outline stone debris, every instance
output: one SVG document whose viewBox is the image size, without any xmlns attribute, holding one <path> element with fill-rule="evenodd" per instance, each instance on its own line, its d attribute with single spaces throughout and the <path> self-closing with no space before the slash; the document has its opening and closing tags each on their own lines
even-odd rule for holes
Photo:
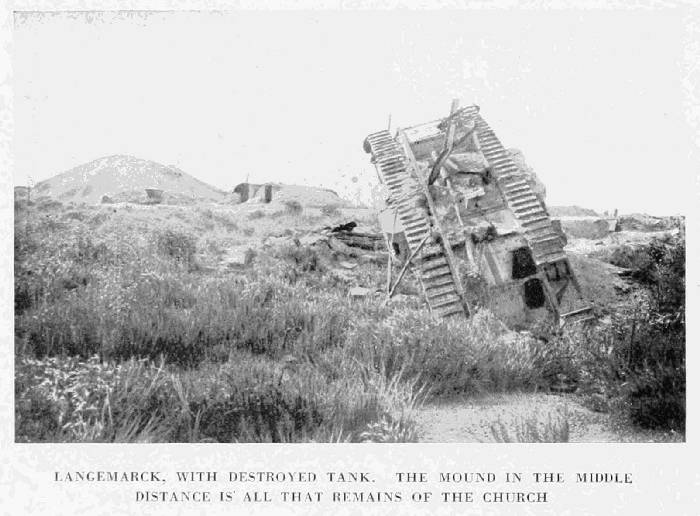
<svg viewBox="0 0 700 516">
<path fill-rule="evenodd" d="M 353 221 L 334 227 L 326 227 L 313 231 L 303 233 L 295 232 L 291 229 L 281 230 L 263 240 L 262 245 L 266 252 L 282 256 L 289 253 L 289 249 L 300 248 L 312 249 L 325 264 L 331 275 L 337 280 L 344 283 L 357 284 L 358 278 L 353 273 L 362 263 L 387 264 L 386 244 L 381 234 L 373 233 L 367 229 L 356 233 L 357 224 Z M 237 258 L 236 262 L 242 261 Z"/>
<path fill-rule="evenodd" d="M 320 243 L 324 243 L 328 241 L 328 237 L 324 235 L 316 233 L 311 233 L 298 238 L 299 245 L 306 246 L 312 246 L 316 245 Z"/>
<path fill-rule="evenodd" d="M 256 255 L 255 251 L 248 247 L 237 247 L 233 248 L 229 248 L 221 261 L 224 267 L 235 268 L 245 267 L 252 264 Z"/>
<path fill-rule="evenodd" d="M 383 236 L 379 233 L 371 232 L 367 230 L 358 230 L 357 223 L 353 221 L 348 222 L 334 227 L 327 227 L 322 230 L 324 234 L 333 239 L 337 240 L 350 247 L 373 251 L 377 251 L 384 250 L 386 245 Z"/>
<path fill-rule="evenodd" d="M 364 253 L 359 256 L 360 263 L 386 264 L 387 260 L 387 256 L 386 253 Z"/>
<path fill-rule="evenodd" d="M 641 214 L 632 214 L 619 217 L 618 225 L 620 230 L 627 231 L 644 231 L 646 232 L 671 230 L 678 227 L 681 223 L 683 217 L 660 217 Z"/>
<path fill-rule="evenodd" d="M 299 245 L 297 240 L 290 236 L 269 236 L 263 240 L 263 247 L 269 247 L 267 248 L 277 249 L 289 246 L 290 245 Z"/>
<path fill-rule="evenodd" d="M 391 297 L 389 301 L 392 303 L 400 304 L 404 304 L 415 301 L 416 297 L 415 295 L 410 295 L 402 293 L 398 294 L 395 294 Z"/>
<path fill-rule="evenodd" d="M 350 298 L 355 299 L 362 299 L 367 297 L 371 295 L 372 291 L 370 289 L 363 287 L 354 287 L 349 290 L 348 294 Z"/>
</svg>

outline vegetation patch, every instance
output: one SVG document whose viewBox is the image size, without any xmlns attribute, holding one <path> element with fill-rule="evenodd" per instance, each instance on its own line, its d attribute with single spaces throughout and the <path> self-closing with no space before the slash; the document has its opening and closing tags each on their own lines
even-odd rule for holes
<svg viewBox="0 0 700 516">
<path fill-rule="evenodd" d="M 406 300 L 384 303 L 384 296 L 348 297 L 349 288 L 362 285 L 371 293 L 386 284 L 386 263 L 359 262 L 355 268 L 340 271 L 337 258 L 324 246 L 282 245 L 256 257 L 255 266 L 234 271 L 202 266 L 253 234 L 279 234 L 282 224 L 318 225 L 316 217 L 299 216 L 294 207 L 276 218 L 250 215 L 245 227 L 217 212 L 184 207 L 150 211 L 146 220 L 139 209 L 99 210 L 61 206 L 40 207 L 38 203 L 17 212 L 15 233 L 16 439 L 22 441 L 121 442 L 297 442 L 301 441 L 412 442 L 419 439 L 414 414 L 427 399 L 475 396 L 484 393 L 531 392 L 546 389 L 561 375 L 573 380 L 590 407 L 621 412 L 632 425 L 683 431 L 685 420 L 685 235 L 654 242 L 633 262 L 640 271 L 638 289 L 602 323 L 589 327 L 576 326 L 563 331 L 544 325 L 519 334 L 508 329 L 488 311 L 479 307 L 470 319 L 435 320 L 423 304 L 418 287 L 404 289 Z M 496 424 L 493 439 L 504 441 L 567 441 L 567 421 L 552 414 L 550 419 Z M 214 228 L 203 232 L 192 228 L 208 220 Z"/>
</svg>

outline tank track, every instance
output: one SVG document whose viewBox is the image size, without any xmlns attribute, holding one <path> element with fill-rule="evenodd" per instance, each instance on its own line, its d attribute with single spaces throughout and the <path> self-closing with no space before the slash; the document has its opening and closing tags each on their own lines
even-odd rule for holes
<svg viewBox="0 0 700 516">
<path fill-rule="evenodd" d="M 566 254 L 563 249 L 561 240 L 554 228 L 548 215 L 539 199 L 528 182 L 488 124 L 480 115 L 476 105 L 462 109 L 461 117 L 474 120 L 477 135 L 481 150 L 489 165 L 498 187 L 510 210 L 523 230 L 534 260 L 537 265 L 542 265 L 559 261 L 566 258 Z"/>
<path fill-rule="evenodd" d="M 389 132 L 385 130 L 367 136 L 364 149 L 371 153 L 373 161 L 390 193 L 390 204 L 397 210 L 399 218 L 403 226 L 410 251 L 415 252 L 422 242 L 427 238 L 419 254 L 419 273 L 431 312 L 439 317 L 443 318 L 459 315 L 464 317 L 469 316 L 455 283 L 455 275 L 451 269 L 441 244 L 435 244 L 432 237 L 432 224 L 426 205 L 426 199 L 416 179 L 410 173 L 406 165 L 406 157 L 402 148 L 391 136 Z"/>
<path fill-rule="evenodd" d="M 473 118 L 481 151 L 486 159 L 500 191 L 507 205 L 524 232 L 524 236 L 531 251 L 534 262 L 540 268 L 545 265 L 563 262 L 568 270 L 578 296 L 578 300 L 571 300 L 576 307 L 568 313 L 559 314 L 562 319 L 586 319 L 593 308 L 582 296 L 578 282 L 570 265 L 561 239 L 552 224 L 551 220 L 542 203 L 524 176 L 487 122 L 480 116 L 478 107 L 472 106 L 463 110 L 462 116 Z"/>
</svg>

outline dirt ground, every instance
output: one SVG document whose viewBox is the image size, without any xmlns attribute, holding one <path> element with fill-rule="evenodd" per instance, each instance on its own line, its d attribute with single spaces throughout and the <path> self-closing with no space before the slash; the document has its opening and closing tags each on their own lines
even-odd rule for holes
<svg viewBox="0 0 700 516">
<path fill-rule="evenodd" d="M 577 396 L 568 394 L 555 394 L 535 393 L 533 394 L 511 394 L 487 395 L 478 398 L 460 399 L 426 405 L 418 410 L 419 442 L 440 443 L 491 442 L 495 440 L 491 428 L 494 423 L 501 421 L 508 427 L 519 420 L 536 415 L 538 420 L 546 420 L 550 414 L 565 414 L 569 424 L 569 442 L 684 442 L 683 434 L 635 429 L 617 420 L 610 414 L 595 412 L 583 406 Z"/>
</svg>

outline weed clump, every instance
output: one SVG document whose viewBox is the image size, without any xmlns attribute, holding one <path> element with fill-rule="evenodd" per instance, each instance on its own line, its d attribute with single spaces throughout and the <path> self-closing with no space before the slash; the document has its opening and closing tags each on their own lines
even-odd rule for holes
<svg viewBox="0 0 700 516">
<path fill-rule="evenodd" d="M 195 236 L 184 231 L 169 228 L 156 233 L 155 241 L 158 249 L 162 255 L 171 258 L 180 263 L 188 267 L 192 267 L 195 262 L 194 256 L 196 252 L 196 244 L 197 240 Z"/>
<path fill-rule="evenodd" d="M 295 200 L 288 200 L 284 201 L 285 213 L 289 215 L 299 215 L 303 212 L 303 208 L 300 202 Z"/>
<path fill-rule="evenodd" d="M 505 421 L 499 418 L 490 428 L 492 437 L 495 442 L 514 443 L 544 443 L 569 442 L 570 428 L 567 414 L 565 410 L 558 410 L 553 412 L 548 412 L 546 418 L 536 411 L 527 417 L 519 417 L 512 421 Z"/>
<path fill-rule="evenodd" d="M 338 217 L 342 214 L 339 208 L 336 204 L 325 204 L 320 209 L 321 214 L 326 217 Z"/>
<path fill-rule="evenodd" d="M 635 258 L 635 264 L 641 264 L 638 277 L 646 287 L 612 315 L 609 323 L 589 329 L 569 332 L 555 343 L 560 349 L 568 349 L 580 374 L 580 390 L 593 400 L 596 407 L 602 409 L 618 407 L 636 424 L 644 428 L 685 430 L 685 239 L 682 233 L 673 238 L 653 241 L 646 249 L 644 256 Z"/>
</svg>

